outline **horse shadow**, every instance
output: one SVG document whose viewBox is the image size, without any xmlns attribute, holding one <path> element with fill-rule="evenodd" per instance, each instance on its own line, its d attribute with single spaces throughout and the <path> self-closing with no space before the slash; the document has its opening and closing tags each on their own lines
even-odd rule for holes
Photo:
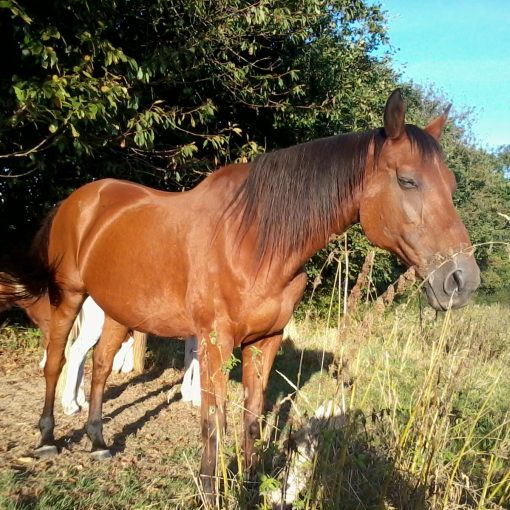
<svg viewBox="0 0 510 510">
<path fill-rule="evenodd" d="M 284 399 L 295 392 L 295 387 L 303 387 L 317 372 L 328 371 L 334 361 L 333 354 L 326 351 L 299 348 L 291 338 L 287 338 L 282 345 L 273 365 L 266 392 L 265 412 L 278 410 L 280 428 L 285 426 L 288 420 L 291 407 L 290 399 Z M 118 387 L 112 387 L 105 393 L 105 398 L 116 398 L 122 394 L 126 387 L 154 380 L 160 377 L 169 364 L 178 369 L 184 369 L 184 342 L 164 339 L 162 345 L 158 339 L 150 344 L 151 348 L 155 351 L 156 364 L 151 370 L 134 378 Z M 126 409 L 162 392 L 168 392 L 173 388 L 174 384 L 167 384 L 117 408 L 108 414 L 108 418 L 113 418 Z M 140 430 L 146 422 L 172 403 L 178 401 L 174 396 L 169 402 L 158 405 L 152 410 L 147 412 L 145 418 L 141 417 L 133 426 L 125 426 L 131 433 Z M 237 383 L 242 384 L 242 368 L 240 362 L 230 370 L 229 379 Z M 234 355 L 240 360 L 240 349 L 236 349 Z M 286 400 L 285 404 L 279 405 L 282 399 Z"/>
<path fill-rule="evenodd" d="M 367 430 L 367 421 L 374 418 L 365 416 L 360 409 L 352 409 L 346 413 L 310 418 L 305 425 L 289 436 L 289 448 L 272 459 L 272 466 L 265 471 L 280 478 L 281 488 L 271 493 L 269 507 L 273 510 L 290 510 L 307 506 L 306 502 L 314 501 L 319 508 L 350 510 L 362 508 L 379 509 L 390 507 L 405 510 L 424 510 L 427 506 L 427 484 L 408 479 L 397 466 L 390 454 L 381 447 L 375 447 L 374 435 L 385 427 L 384 421 L 387 417 L 378 415 L 376 426 Z M 261 502 L 260 494 L 254 489 L 251 499 L 247 498 L 247 509 Z"/>
<path fill-rule="evenodd" d="M 282 399 L 295 391 L 292 386 L 304 386 L 314 374 L 322 370 L 327 371 L 333 362 L 332 353 L 308 349 L 299 349 L 291 338 L 282 342 L 282 347 L 275 360 L 266 393 L 266 411 L 278 410 L 279 427 L 284 428 L 290 415 L 291 403 L 289 398 L 283 405 L 278 405 Z M 155 337 L 149 337 L 148 344 L 151 355 L 152 367 L 119 384 L 109 386 L 104 395 L 104 401 L 118 399 L 127 388 L 152 382 L 160 378 L 167 368 L 172 367 L 178 370 L 184 370 L 184 342 L 176 340 L 162 339 Z M 180 399 L 177 392 L 171 399 L 161 402 L 148 410 L 134 422 L 124 425 L 123 429 L 112 437 L 112 452 L 118 454 L 124 451 L 126 443 L 125 436 L 139 432 L 147 422 Z M 130 408 L 160 394 L 169 392 L 182 381 L 182 376 L 179 380 L 164 385 L 122 404 L 105 414 L 104 419 L 111 420 Z M 86 434 L 84 426 L 63 437 L 59 441 L 59 446 L 63 447 L 70 442 L 80 442 Z M 231 369 L 230 379 L 238 383 L 242 383 L 242 370 L 240 364 Z M 280 376 L 277 372 L 283 374 L 289 381 Z M 235 352 L 236 357 L 240 358 L 240 352 Z"/>
<path fill-rule="evenodd" d="M 149 349 L 155 349 L 158 354 L 155 359 L 151 359 L 149 368 L 119 384 L 111 385 L 104 391 L 103 402 L 120 398 L 127 388 L 150 383 L 159 379 L 168 368 L 182 369 L 184 365 L 183 361 L 184 355 L 184 342 L 149 336 L 148 341 Z M 121 432 L 115 434 L 112 439 L 111 451 L 115 454 L 121 453 L 125 448 L 125 435 L 137 433 L 150 420 L 170 405 L 179 400 L 177 394 L 170 399 L 166 400 L 153 408 L 148 410 L 137 421 L 125 425 Z M 181 376 L 177 381 L 165 384 L 132 400 L 118 406 L 104 415 L 103 420 L 111 420 L 126 410 L 163 393 L 167 393 L 183 380 Z M 85 423 L 83 427 L 61 437 L 57 442 L 58 448 L 63 448 L 70 443 L 78 443 L 86 436 Z M 159 343 L 165 344 L 163 348 L 158 351 Z"/>
</svg>

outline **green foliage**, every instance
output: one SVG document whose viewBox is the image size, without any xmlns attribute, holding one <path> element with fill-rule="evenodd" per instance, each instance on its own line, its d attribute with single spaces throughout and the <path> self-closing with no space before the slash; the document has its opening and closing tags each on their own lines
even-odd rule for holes
<svg viewBox="0 0 510 510">
<path fill-rule="evenodd" d="M 400 265 L 394 256 L 383 250 L 375 248 L 365 237 L 360 226 L 355 224 L 346 234 L 336 237 L 313 257 L 306 266 L 308 280 L 305 295 L 296 312 L 299 318 L 323 317 L 329 320 L 337 318 L 341 313 L 344 302 L 347 278 L 347 294 L 353 288 L 366 257 L 370 251 L 376 251 L 375 261 L 371 269 L 370 279 L 370 286 L 363 290 L 363 298 L 371 300 L 383 292 L 387 285 L 395 280 L 400 270 Z"/>
<path fill-rule="evenodd" d="M 168 189 L 183 189 L 195 184 L 207 171 L 229 161 L 247 160 L 264 148 L 271 149 L 332 132 L 370 125 L 393 83 L 390 69 L 369 53 L 385 41 L 383 16 L 379 7 L 339 0 L 327 4 L 317 0 L 245 2 L 240 0 L 212 2 L 184 0 L 177 2 L 155 2 L 99 0 L 94 1 L 74 0 L 62 7 L 61 2 L 15 2 L 10 0 L 0 3 L 3 49 L 12 56 L 0 85 L 0 153 L 3 165 L 0 174 L 0 211 L 4 219 L 1 234 L 14 232 L 9 241 L 17 240 L 24 231 L 34 231 L 38 216 L 83 182 L 106 176 L 125 178 Z"/>
<path fill-rule="evenodd" d="M 31 328 L 16 327 L 6 324 L 0 324 L 0 352 L 19 351 L 36 351 L 40 348 L 41 340 L 41 333 L 39 329 Z"/>
<path fill-rule="evenodd" d="M 123 178 L 168 190 L 187 189 L 220 164 L 250 160 L 256 153 L 327 135 L 379 126 L 387 93 L 397 85 L 398 78 L 391 69 L 385 16 L 380 6 L 366 1 L 264 0 L 255 3 L 242 0 L 181 0 L 177 2 L 129 0 L 73 0 L 66 3 L 4 0 L 0 2 L 0 39 L 6 56 L 0 81 L 0 235 L 8 247 L 31 238 L 43 213 L 81 184 L 105 176 Z M 469 139 L 470 112 L 456 112 L 443 138 L 444 151 L 460 185 L 455 199 L 474 242 L 480 245 L 477 256 L 484 271 L 483 286 L 489 293 L 501 288 L 510 277 L 507 247 L 509 229 L 498 212 L 509 214 L 509 147 L 494 155 L 475 147 Z M 423 127 L 447 102 L 435 92 L 425 92 L 412 84 L 404 85 L 410 120 Z M 349 233 L 347 248 L 350 258 L 348 277 L 351 286 L 366 254 L 371 248 L 357 227 Z M 374 290 L 380 291 L 401 269 L 393 257 L 378 251 L 372 277 Z M 313 282 L 333 249 L 335 259 L 344 257 L 345 246 L 342 239 L 315 257 L 308 267 Z M 316 299 L 326 302 L 332 291 L 336 270 L 335 264 L 326 264 Z"/>
<path fill-rule="evenodd" d="M 241 360 L 238 358 L 232 353 L 227 361 L 224 362 L 221 367 L 221 371 L 225 374 L 229 374 L 232 369 L 241 363 Z"/>
</svg>

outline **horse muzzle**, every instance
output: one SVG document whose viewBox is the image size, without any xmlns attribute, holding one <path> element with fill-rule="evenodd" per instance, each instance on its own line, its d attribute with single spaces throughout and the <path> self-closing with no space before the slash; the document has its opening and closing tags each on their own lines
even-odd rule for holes
<svg viewBox="0 0 510 510">
<path fill-rule="evenodd" d="M 429 303 L 434 309 L 442 311 L 449 309 L 455 309 L 466 305 L 474 291 L 480 286 L 480 271 L 472 255 L 464 254 L 459 254 L 451 259 L 440 262 L 435 267 L 430 268 L 424 284 Z"/>
</svg>

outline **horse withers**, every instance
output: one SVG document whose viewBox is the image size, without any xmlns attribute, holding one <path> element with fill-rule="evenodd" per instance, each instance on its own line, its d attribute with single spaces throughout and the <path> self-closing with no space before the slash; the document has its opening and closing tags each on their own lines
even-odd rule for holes
<svg viewBox="0 0 510 510">
<path fill-rule="evenodd" d="M 45 401 L 40 423 L 42 449 L 55 444 L 53 406 L 56 383 L 61 367 L 67 335 L 86 295 L 91 295 L 112 320 L 95 349 L 91 396 L 87 430 L 95 453 L 108 450 L 102 434 L 102 403 L 104 384 L 111 370 L 113 355 L 123 340 L 126 327 L 169 337 L 198 336 L 201 386 L 201 416 L 203 451 L 200 472 L 204 493 L 213 497 L 217 444 L 224 430 L 228 366 L 234 347 L 242 347 L 242 381 L 245 389 L 244 428 L 245 467 L 250 469 L 255 460 L 254 444 L 260 433 L 259 420 L 264 410 L 264 394 L 272 364 L 281 342 L 283 330 L 304 291 L 306 278 L 303 268 L 307 260 L 327 243 L 332 234 L 340 234 L 359 220 L 371 242 L 394 253 L 424 279 L 430 305 L 439 310 L 464 306 L 481 281 L 468 234 L 451 202 L 456 178 L 446 165 L 438 141 L 447 118 L 447 111 L 423 129 L 405 123 L 405 105 L 398 90 L 390 95 L 385 108 L 383 128 L 321 139 L 259 156 L 252 163 L 228 165 L 214 172 L 193 189 L 183 193 L 167 193 L 127 182 L 109 179 L 92 182 L 76 190 L 59 207 L 34 245 L 33 270 L 2 272 L 0 280 L 19 296 L 49 291 L 53 305 L 50 324 Z"/>
</svg>

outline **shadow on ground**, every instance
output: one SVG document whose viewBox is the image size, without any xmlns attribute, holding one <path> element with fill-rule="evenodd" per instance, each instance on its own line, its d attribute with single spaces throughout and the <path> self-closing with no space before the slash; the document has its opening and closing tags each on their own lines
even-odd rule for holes
<svg viewBox="0 0 510 510">
<path fill-rule="evenodd" d="M 294 508 L 314 508 L 351 510 L 397 508 L 401 510 L 424 510 L 426 506 L 426 488 L 403 477 L 396 467 L 393 459 L 385 452 L 383 447 L 376 448 L 377 441 L 375 437 L 369 437 L 366 425 L 366 418 L 360 410 L 353 410 L 346 414 L 329 417 L 311 418 L 304 427 L 296 431 L 289 437 L 286 455 L 273 460 L 273 473 L 283 481 L 280 489 L 272 492 L 269 498 L 272 510 L 290 510 Z M 378 425 L 384 426 L 382 418 Z"/>
</svg>

